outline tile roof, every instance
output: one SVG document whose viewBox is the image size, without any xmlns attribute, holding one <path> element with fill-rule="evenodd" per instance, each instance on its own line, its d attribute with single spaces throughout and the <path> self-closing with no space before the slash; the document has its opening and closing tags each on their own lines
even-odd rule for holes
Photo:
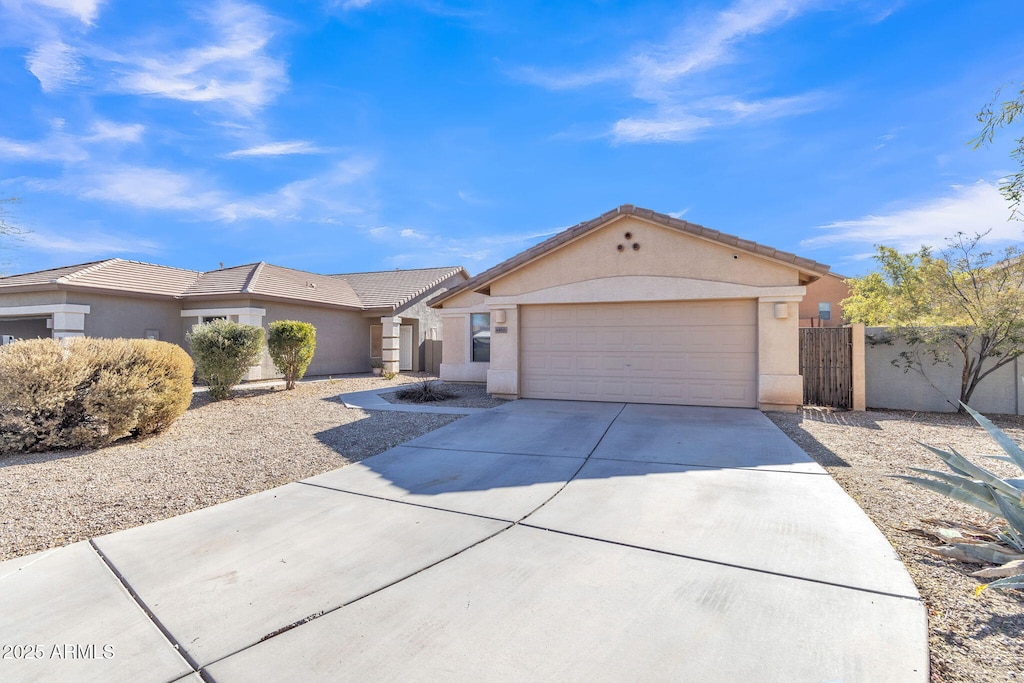
<svg viewBox="0 0 1024 683">
<path fill-rule="evenodd" d="M 224 296 L 263 296 L 362 309 L 363 305 L 350 285 L 327 276 L 259 262 L 206 272 L 182 295 L 186 298 Z"/>
<path fill-rule="evenodd" d="M 323 275 L 261 263 L 248 284 L 247 291 L 254 295 L 272 296 L 362 309 L 364 305 L 354 290 L 347 282 Z"/>
<path fill-rule="evenodd" d="M 194 271 L 147 263 L 114 258 L 106 260 L 0 278 L 0 290 L 6 287 L 41 285 L 62 285 L 96 289 L 105 289 L 171 297 L 179 296 L 202 274 Z"/>
<path fill-rule="evenodd" d="M 468 279 L 468 273 L 460 266 L 445 267 L 339 274 L 330 276 L 345 281 L 350 285 L 366 308 L 383 308 L 396 309 L 451 277 L 461 273 Z"/>
<path fill-rule="evenodd" d="M 815 275 L 823 275 L 831 269 L 827 265 L 786 252 L 762 245 L 663 214 L 626 204 L 605 213 L 598 217 L 571 227 L 450 289 L 429 301 L 429 305 L 436 305 L 460 292 L 468 290 L 480 291 L 499 277 L 587 233 L 600 227 L 621 216 L 630 215 L 682 232 L 723 244 L 742 251 L 787 263 L 798 269 L 808 271 Z"/>
<path fill-rule="evenodd" d="M 185 299 L 242 296 L 268 297 L 359 309 L 396 309 L 456 274 L 468 275 L 460 266 L 345 274 L 329 276 L 277 266 L 261 262 L 201 272 L 114 258 L 105 260 L 0 278 L 0 293 L 7 287 L 59 286 L 105 290 Z"/>
</svg>

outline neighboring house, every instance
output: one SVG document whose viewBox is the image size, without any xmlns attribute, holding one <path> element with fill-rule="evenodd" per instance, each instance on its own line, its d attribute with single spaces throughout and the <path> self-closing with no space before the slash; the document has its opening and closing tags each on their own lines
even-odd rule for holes
<svg viewBox="0 0 1024 683">
<path fill-rule="evenodd" d="M 441 378 L 456 381 L 486 381 L 490 394 L 513 397 L 793 409 L 802 403 L 803 387 L 798 365 L 798 308 L 808 285 L 828 273 L 826 265 L 631 205 L 626 205 L 566 230 L 434 298 L 428 303 L 442 309 L 444 345 Z"/>
<path fill-rule="evenodd" d="M 200 272 L 114 258 L 102 261 L 0 278 L 0 339 L 83 336 L 102 337 L 152 338 L 172 342 L 187 348 L 185 336 L 194 324 L 220 318 L 267 328 L 273 320 L 291 319 L 311 322 L 317 329 L 317 350 L 307 373 L 311 375 L 368 372 L 374 348 L 390 371 L 430 369 L 425 358 L 429 340 L 438 337 L 439 314 L 422 304 L 424 300 L 466 280 L 469 275 L 460 267 L 388 271 L 327 276 L 260 263 Z M 247 380 L 278 375 L 266 353 L 261 365 L 250 370 Z"/>
<path fill-rule="evenodd" d="M 799 308 L 799 323 L 801 327 L 840 327 L 846 324 L 841 306 L 841 302 L 850 296 L 850 289 L 844 276 L 832 273 L 826 273 L 823 277 L 807 285 L 807 292 Z"/>
</svg>

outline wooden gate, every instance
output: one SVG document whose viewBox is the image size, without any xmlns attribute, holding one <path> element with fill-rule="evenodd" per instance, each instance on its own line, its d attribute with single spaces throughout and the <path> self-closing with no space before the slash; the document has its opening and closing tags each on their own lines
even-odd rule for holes
<svg viewBox="0 0 1024 683">
<path fill-rule="evenodd" d="M 853 398 L 852 329 L 848 327 L 838 328 L 801 328 L 799 341 L 800 371 L 803 377 L 803 401 L 804 405 L 829 406 L 842 409 L 852 409 Z"/>
</svg>

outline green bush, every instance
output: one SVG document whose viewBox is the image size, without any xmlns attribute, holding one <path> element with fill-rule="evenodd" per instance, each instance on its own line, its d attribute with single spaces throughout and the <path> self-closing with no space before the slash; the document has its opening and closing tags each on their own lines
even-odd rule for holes
<svg viewBox="0 0 1024 683">
<path fill-rule="evenodd" d="M 296 381 L 303 377 L 313 357 L 316 346 L 316 329 L 311 323 L 288 320 L 280 320 L 270 323 L 268 339 L 268 347 L 269 353 L 277 369 L 285 375 L 286 389 L 294 389 Z"/>
<path fill-rule="evenodd" d="M 259 363 L 263 346 L 264 332 L 261 327 L 246 325 L 221 319 L 193 326 L 192 331 L 186 335 L 199 378 L 208 384 L 210 397 L 214 400 L 220 400 L 228 396 L 232 387 L 240 382 L 248 368 Z"/>
<path fill-rule="evenodd" d="M 187 353 L 176 345 L 152 340 L 102 339 L 81 338 L 60 342 L 50 339 L 28 340 L 0 347 L 0 453 L 103 446 L 126 436 L 143 436 L 163 430 L 182 414 L 191 402 L 193 365 Z"/>
</svg>

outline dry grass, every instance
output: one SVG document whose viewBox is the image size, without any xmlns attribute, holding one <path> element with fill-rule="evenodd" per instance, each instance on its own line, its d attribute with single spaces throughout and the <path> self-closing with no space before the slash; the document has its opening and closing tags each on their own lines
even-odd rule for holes
<svg viewBox="0 0 1024 683">
<path fill-rule="evenodd" d="M 1024 680 L 1024 650 L 1020 644 L 1024 629 L 1024 592 L 987 591 L 978 598 L 972 593 L 979 582 L 968 573 L 982 567 L 943 560 L 920 550 L 924 540 L 907 530 L 921 527 L 920 519 L 934 517 L 989 525 L 988 516 L 970 507 L 890 477 L 894 474 L 913 474 L 908 467 L 944 469 L 944 464 L 914 441 L 953 447 L 966 456 L 1000 453 L 999 447 L 968 416 L 900 411 L 871 411 L 860 413 L 824 413 L 813 409 L 794 414 L 768 413 L 771 419 L 827 470 L 859 504 L 898 551 L 928 607 L 932 680 L 949 682 Z M 1024 419 L 1010 416 L 993 420 L 1017 442 L 1024 443 Z M 984 463 L 1001 475 L 1014 476 L 1015 468 L 1002 462 Z"/>
</svg>

